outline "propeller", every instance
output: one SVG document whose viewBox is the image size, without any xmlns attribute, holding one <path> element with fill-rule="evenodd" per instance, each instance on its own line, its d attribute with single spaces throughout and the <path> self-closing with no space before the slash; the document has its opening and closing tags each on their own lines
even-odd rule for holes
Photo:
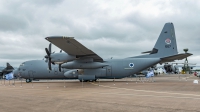
<svg viewBox="0 0 200 112">
<path fill-rule="evenodd" d="M 48 64 L 49 70 L 52 70 L 51 65 L 52 61 L 51 63 L 51 42 L 49 45 L 49 49 L 47 48 L 45 48 L 45 50 L 47 54 L 45 57 L 47 60 L 48 58 Z"/>
<path fill-rule="evenodd" d="M 59 72 L 61 72 L 61 64 L 59 64 Z"/>
<path fill-rule="evenodd" d="M 48 65 L 49 70 L 52 70 L 51 64 L 55 65 L 55 63 L 51 61 L 51 54 L 55 54 L 54 53 L 56 52 L 54 51 L 53 53 L 51 52 L 51 48 L 52 44 L 50 42 L 49 47 L 50 48 L 45 48 L 46 54 L 48 55 L 45 56 L 46 60 L 48 60 Z M 59 70 L 61 73 L 61 64 L 59 64 Z M 63 50 L 60 50 L 60 54 L 62 51 Z M 46 62 L 47 62 L 47 61 L 46 61 Z"/>
</svg>

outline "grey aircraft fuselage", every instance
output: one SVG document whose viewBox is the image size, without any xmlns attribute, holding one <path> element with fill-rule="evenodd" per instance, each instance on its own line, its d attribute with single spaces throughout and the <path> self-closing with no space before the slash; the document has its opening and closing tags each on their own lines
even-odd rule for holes
<svg viewBox="0 0 200 112">
<path fill-rule="evenodd" d="M 142 59 L 136 58 L 138 59 L 132 58 L 128 58 L 124 59 L 110 59 L 103 63 L 109 65 L 104 67 L 96 69 L 84 69 L 84 74 L 90 75 L 94 75 L 96 79 L 100 79 L 102 78 L 106 79 L 121 78 L 127 77 L 139 72 L 144 69 L 149 67 L 153 64 L 155 64 L 159 62 L 161 60 L 158 58 L 148 59 L 140 58 Z M 78 79 L 78 75 L 82 75 L 81 74 L 76 72 L 76 74 L 71 76 L 72 77 L 67 76 L 67 78 L 64 74 L 64 73 L 72 69 L 66 69 L 62 68 L 61 73 L 58 69 L 58 67 L 57 65 L 53 65 L 51 70 L 48 69 L 48 63 L 47 63 L 43 60 L 31 60 L 33 61 L 28 61 L 24 62 L 20 65 L 18 69 L 14 70 L 14 75 L 16 76 L 20 75 L 19 76 L 26 79 Z M 129 65 L 133 63 L 135 64 L 133 65 Z M 79 69 L 74 69 L 75 71 Z"/>
</svg>

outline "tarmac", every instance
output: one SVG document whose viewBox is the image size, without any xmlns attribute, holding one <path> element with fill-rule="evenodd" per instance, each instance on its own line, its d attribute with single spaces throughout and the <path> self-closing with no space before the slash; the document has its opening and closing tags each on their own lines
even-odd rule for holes
<svg viewBox="0 0 200 112">
<path fill-rule="evenodd" d="M 192 75 L 182 75 L 172 74 L 170 75 L 161 75 L 157 76 L 152 79 L 148 80 L 145 78 L 128 78 L 113 80 L 99 80 L 96 82 L 80 82 L 77 80 L 46 80 L 34 81 L 31 83 L 26 83 L 25 80 L 15 80 L 7 81 L 1 80 L 0 85 L 0 112 L 55 112 L 196 112 L 200 111 L 200 84 L 194 84 L 193 81 L 195 80 L 199 80 L 199 78 Z"/>
</svg>

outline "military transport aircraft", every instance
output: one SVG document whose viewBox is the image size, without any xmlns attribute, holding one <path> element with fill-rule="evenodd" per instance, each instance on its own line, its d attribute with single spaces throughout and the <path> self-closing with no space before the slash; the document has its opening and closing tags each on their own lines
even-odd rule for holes
<svg viewBox="0 0 200 112">
<path fill-rule="evenodd" d="M 153 49 L 144 53 L 149 53 L 149 54 L 132 57 L 121 59 L 112 59 L 104 60 L 99 56 L 92 51 L 88 49 L 72 37 L 56 36 L 52 36 L 44 38 L 58 47 L 65 52 L 55 53 L 51 53 L 51 44 L 49 45 L 49 49 L 45 48 L 47 54 L 48 55 L 44 57 L 48 59 L 48 70 L 46 66 L 38 62 L 24 62 L 22 66 L 19 67 L 19 71 L 15 71 L 15 73 L 21 73 L 25 79 L 40 79 L 40 77 L 35 77 L 40 75 L 40 76 L 44 75 L 48 78 L 52 79 L 53 78 L 58 78 L 61 76 L 55 75 L 55 77 L 51 77 L 52 74 L 48 76 L 48 74 L 52 73 L 62 75 L 64 75 L 60 78 L 73 78 L 78 79 L 81 81 L 88 81 L 95 80 L 103 78 L 107 79 L 122 78 L 132 75 L 150 67 L 158 63 L 171 62 L 169 61 L 179 60 L 187 57 L 193 54 L 188 53 L 178 54 L 177 48 L 176 39 L 173 23 L 166 23 L 163 28 L 157 41 Z M 59 64 L 59 66 L 53 65 L 53 70 L 50 64 Z M 33 71 L 29 74 L 30 69 Z"/>
<path fill-rule="evenodd" d="M 179 74 L 180 73 L 179 68 L 182 68 L 183 70 L 184 64 L 185 63 L 164 63 L 163 65 L 159 65 L 154 68 L 156 69 L 161 68 L 165 70 L 167 72 L 165 73 L 174 74 Z M 188 64 L 188 68 L 190 72 L 193 68 L 198 67 L 200 66 L 195 66 L 197 65 L 190 63 L 186 63 Z"/>
</svg>

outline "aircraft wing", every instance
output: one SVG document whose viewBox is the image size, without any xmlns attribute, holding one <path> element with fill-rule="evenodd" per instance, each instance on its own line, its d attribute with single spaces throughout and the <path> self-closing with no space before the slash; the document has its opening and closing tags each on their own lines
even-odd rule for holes
<svg viewBox="0 0 200 112">
<path fill-rule="evenodd" d="M 175 55 L 162 58 L 161 59 L 162 64 L 163 63 L 166 62 L 170 62 L 176 60 L 181 60 L 187 57 L 193 55 L 190 53 L 181 53 L 183 54 L 179 54 Z"/>
<path fill-rule="evenodd" d="M 52 43 L 70 55 L 73 55 L 77 57 L 78 58 L 86 57 L 91 58 L 93 58 L 94 61 L 99 62 L 103 62 L 103 59 L 95 53 L 89 49 L 84 46 L 72 37 L 56 36 L 49 36 L 51 37 L 46 37 L 45 39 Z"/>
</svg>

